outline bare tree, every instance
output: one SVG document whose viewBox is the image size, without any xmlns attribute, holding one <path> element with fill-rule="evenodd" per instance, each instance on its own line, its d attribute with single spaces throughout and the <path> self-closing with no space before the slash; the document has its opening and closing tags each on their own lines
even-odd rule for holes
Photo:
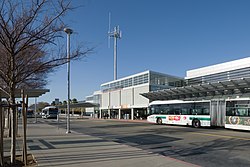
<svg viewBox="0 0 250 167">
<path fill-rule="evenodd" d="M 15 164 L 16 144 L 16 131 L 15 127 L 16 121 L 16 113 L 15 89 L 20 88 L 41 88 L 46 85 L 46 81 L 48 73 L 52 72 L 55 68 L 68 62 L 67 56 L 62 51 L 63 46 L 59 42 L 62 35 L 62 31 L 66 26 L 63 21 L 63 17 L 67 14 L 67 12 L 73 9 L 69 0 L 2 0 L 0 3 L 0 77 L 0 90 L 4 92 L 9 96 L 8 101 L 11 108 L 12 133 L 11 144 L 11 162 Z M 94 48 L 85 48 L 79 45 L 71 54 L 71 59 L 77 59 L 86 55 L 91 52 Z"/>
</svg>

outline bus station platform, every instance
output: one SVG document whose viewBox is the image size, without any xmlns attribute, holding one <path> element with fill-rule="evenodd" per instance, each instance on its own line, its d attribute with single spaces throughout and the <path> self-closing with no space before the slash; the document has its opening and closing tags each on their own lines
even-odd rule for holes
<svg viewBox="0 0 250 167">
<path fill-rule="evenodd" d="M 29 123 L 27 131 L 27 138 L 28 154 L 32 154 L 35 158 L 37 162 L 38 166 L 47 167 L 65 166 L 78 167 L 118 167 L 139 166 L 148 167 L 158 167 L 162 166 L 167 167 L 191 167 L 198 166 L 186 162 L 175 159 L 150 152 L 121 143 L 89 135 L 82 133 L 78 133 L 73 131 L 69 134 L 65 134 L 66 130 L 61 128 L 44 123 L 38 123 Z M 16 153 L 21 155 L 22 142 L 22 138 L 18 138 L 17 147 L 20 150 Z M 5 155 L 9 154 L 6 152 L 9 144 L 9 139 L 5 138 L 4 142 L 5 150 Z"/>
</svg>

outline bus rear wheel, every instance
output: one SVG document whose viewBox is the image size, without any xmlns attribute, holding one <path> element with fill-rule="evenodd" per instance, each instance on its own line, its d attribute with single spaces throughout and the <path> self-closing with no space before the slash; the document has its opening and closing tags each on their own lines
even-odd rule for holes
<svg viewBox="0 0 250 167">
<path fill-rule="evenodd" d="M 200 121 L 198 119 L 194 119 L 192 122 L 192 126 L 195 128 L 199 128 L 201 125 Z"/>
<path fill-rule="evenodd" d="M 162 119 L 161 118 L 157 118 L 157 124 L 161 125 L 162 123 Z"/>
</svg>

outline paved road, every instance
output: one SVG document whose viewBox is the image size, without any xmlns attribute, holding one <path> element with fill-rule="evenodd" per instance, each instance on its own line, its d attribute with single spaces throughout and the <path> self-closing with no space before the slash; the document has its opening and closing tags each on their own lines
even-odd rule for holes
<svg viewBox="0 0 250 167">
<path fill-rule="evenodd" d="M 165 156 L 175 158 L 183 161 L 202 166 L 219 166 L 223 167 L 234 166 L 250 166 L 250 132 L 227 130 L 219 128 L 214 129 L 210 128 L 205 128 L 195 129 L 191 127 L 176 126 L 156 125 L 145 123 L 124 122 L 111 120 L 71 120 L 71 129 L 77 132 L 86 134 L 107 140 L 124 144 L 129 146 Z M 65 121 L 60 122 L 60 128 L 66 128 Z M 46 119 L 52 126 L 57 126 L 57 123 Z"/>
<path fill-rule="evenodd" d="M 166 166 L 193 166 L 192 164 L 200 166 L 228 166 L 232 167 L 237 166 L 250 166 L 250 132 L 227 130 L 219 128 L 214 129 L 210 128 L 205 128 L 195 129 L 190 127 L 178 126 L 155 125 L 146 123 L 140 123 L 109 120 L 90 120 L 86 119 L 82 120 L 72 119 L 71 126 L 72 134 L 65 134 L 66 121 L 62 119 L 58 125 L 57 120 L 50 120 L 38 119 L 38 123 L 34 124 L 32 119 L 28 119 L 28 148 L 37 158 L 41 166 L 100 166 L 115 167 L 117 163 L 121 166 Z M 6 139 L 4 146 L 7 148 L 8 143 Z M 175 159 L 182 160 L 178 162 Z M 20 147 L 17 151 L 21 151 Z M 173 158 L 172 161 L 169 157 Z"/>
</svg>

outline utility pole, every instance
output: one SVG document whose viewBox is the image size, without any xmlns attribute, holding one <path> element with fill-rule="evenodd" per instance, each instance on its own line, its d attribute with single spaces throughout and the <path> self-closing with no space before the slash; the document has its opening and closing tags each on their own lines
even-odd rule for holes
<svg viewBox="0 0 250 167">
<path fill-rule="evenodd" d="M 110 31 L 110 29 L 111 15 L 109 12 L 109 32 L 108 30 L 109 39 L 109 41 L 111 37 L 114 38 L 114 80 L 117 80 L 117 39 L 121 39 L 122 35 L 121 30 L 120 32 L 119 26 L 115 26 L 114 29 L 114 31 Z M 110 44 L 110 40 L 109 43 L 107 44 Z"/>
</svg>

